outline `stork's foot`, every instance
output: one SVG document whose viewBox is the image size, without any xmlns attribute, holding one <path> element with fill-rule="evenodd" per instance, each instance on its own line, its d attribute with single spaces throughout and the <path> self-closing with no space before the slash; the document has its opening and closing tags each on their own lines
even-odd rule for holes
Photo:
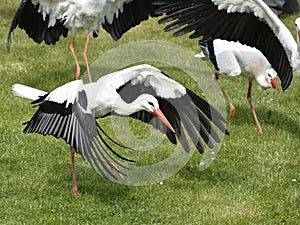
<svg viewBox="0 0 300 225">
<path fill-rule="evenodd" d="M 232 121 L 234 117 L 235 113 L 235 108 L 233 104 L 231 102 L 229 105 L 230 107 L 230 111 L 229 109 L 230 113 L 230 118 L 229 116 L 230 120 L 231 121 Z"/>
<path fill-rule="evenodd" d="M 79 194 L 78 189 L 77 191 L 77 186 L 75 189 L 73 186 L 72 193 L 76 196 L 80 195 Z"/>
<path fill-rule="evenodd" d="M 75 148 L 71 147 L 70 150 L 71 157 L 72 167 L 72 185 L 73 185 L 72 189 L 72 193 L 75 195 L 79 195 L 79 193 L 77 187 L 76 176 L 75 161 L 75 155 L 76 151 Z"/>
<path fill-rule="evenodd" d="M 262 134 L 262 129 L 260 124 L 256 113 L 252 102 L 251 92 L 252 88 L 252 80 L 249 80 L 249 84 L 248 88 L 247 99 L 248 102 L 253 115 L 254 119 L 256 123 L 259 134 Z"/>
<path fill-rule="evenodd" d="M 257 127 L 258 129 L 259 134 L 262 134 L 262 128 L 259 126 Z"/>
</svg>

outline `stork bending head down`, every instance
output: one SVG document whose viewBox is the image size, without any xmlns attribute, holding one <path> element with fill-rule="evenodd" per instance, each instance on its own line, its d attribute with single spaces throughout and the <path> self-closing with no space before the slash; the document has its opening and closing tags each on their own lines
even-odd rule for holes
<svg viewBox="0 0 300 225">
<path fill-rule="evenodd" d="M 200 45 L 207 45 L 206 40 L 210 39 L 225 43 L 225 47 L 231 45 L 232 48 L 226 51 L 214 41 L 211 46 L 215 45 L 214 49 L 210 49 L 219 59 L 208 56 L 214 65 L 218 64 L 219 68 L 216 67 L 220 74 L 225 74 L 234 76 L 239 74 L 243 71 L 249 77 L 249 85 L 247 98 L 256 121 L 259 132 L 262 132 L 253 107 L 251 99 L 251 94 L 252 80 L 256 80 L 261 88 L 274 87 L 279 91 L 278 85 L 275 79 L 275 73 L 280 78 L 282 90 L 285 91 L 291 83 L 293 76 L 293 72 L 300 77 L 300 49 L 299 45 L 300 29 L 300 19 L 295 19 L 297 35 L 296 41 L 288 29 L 283 23 L 264 2 L 263 0 L 246 0 L 242 1 L 230 0 L 159 0 L 154 2 L 160 8 L 155 12 L 160 13 L 165 13 L 165 16 L 159 20 L 159 23 L 166 24 L 165 31 L 171 31 L 175 30 L 174 36 L 179 36 L 190 33 L 190 38 L 201 38 Z M 234 113 L 234 108 L 228 97 L 226 97 L 231 105 L 231 119 Z M 247 52 L 249 49 L 249 54 L 240 54 L 240 52 Z M 250 48 L 255 48 L 254 52 Z M 223 94 L 227 96 L 223 89 Z"/>
<path fill-rule="evenodd" d="M 299 36 L 300 20 L 296 18 L 297 41 L 288 29 L 272 10 L 265 4 L 263 0 L 246 0 L 242 1 L 228 0 L 159 0 L 154 3 L 160 7 L 156 12 L 167 14 L 158 21 L 162 24 L 169 23 L 165 28 L 165 31 L 171 31 L 176 30 L 173 36 L 180 36 L 192 32 L 189 37 L 192 38 L 203 38 L 221 39 L 229 41 L 238 41 L 242 44 L 257 48 L 267 59 L 278 74 L 281 81 L 282 91 L 286 90 L 289 86 L 292 80 L 294 70 L 296 75 L 300 77 L 300 59 Z"/>
<path fill-rule="evenodd" d="M 260 51 L 255 48 L 250 47 L 237 42 L 228 41 L 219 39 L 203 39 L 198 42 L 201 48 L 204 56 L 208 58 L 214 65 L 217 72 L 213 76 L 224 96 L 228 102 L 230 107 L 230 120 L 233 119 L 235 112 L 235 108 L 233 104 L 219 82 L 219 75 L 236 76 L 243 75 L 248 78 L 249 82 L 247 98 L 257 126 L 259 133 L 262 133 L 262 129 L 257 117 L 252 101 L 251 92 L 252 94 L 252 84 L 253 80 L 256 80 L 260 89 L 275 88 L 279 94 L 280 92 L 280 88 L 277 81 L 277 74 L 268 61 Z"/>
</svg>

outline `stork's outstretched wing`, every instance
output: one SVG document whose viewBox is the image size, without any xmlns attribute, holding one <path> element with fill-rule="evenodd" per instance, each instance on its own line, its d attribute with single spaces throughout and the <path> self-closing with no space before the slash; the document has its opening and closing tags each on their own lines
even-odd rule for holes
<svg viewBox="0 0 300 225">
<path fill-rule="evenodd" d="M 219 38 L 231 41 L 238 41 L 242 43 L 258 49 L 263 53 L 276 71 L 280 77 L 283 90 L 288 88 L 292 80 L 293 67 L 295 68 L 298 66 L 292 64 L 292 58 L 296 57 L 297 51 L 297 45 L 291 33 L 280 20 L 262 0 L 246 0 L 242 1 L 230 0 L 158 0 L 154 3 L 161 7 L 155 12 L 160 13 L 166 13 L 166 16 L 160 20 L 160 23 L 170 23 L 165 27 L 165 31 L 171 31 L 177 29 L 173 36 L 180 36 L 192 32 L 189 38 L 208 37 L 215 39 Z"/>
<path fill-rule="evenodd" d="M 143 21 L 147 20 L 151 15 L 151 17 L 158 16 L 155 12 L 156 7 L 152 4 L 152 0 L 133 0 L 126 3 L 124 3 L 123 7 L 118 10 L 114 15 L 112 22 L 111 22 L 106 19 L 106 20 L 102 25 L 105 30 L 109 33 L 114 40 L 117 40 L 121 38 L 124 33 L 133 27 L 139 24 Z"/>
<path fill-rule="evenodd" d="M 219 130 L 229 135 L 229 133 L 223 124 L 227 121 L 224 118 L 216 109 L 203 99 L 190 90 L 186 88 L 177 82 L 171 79 L 166 76 L 156 68 L 145 65 L 144 67 L 140 64 L 139 69 L 140 75 L 136 75 L 125 84 L 119 87 L 117 91 L 121 97 L 125 102 L 130 103 L 142 94 L 150 94 L 157 98 L 161 110 L 175 130 L 175 133 L 165 127 L 165 125 L 159 120 L 155 120 L 153 114 L 146 111 L 139 111 L 129 116 L 152 125 L 155 128 L 165 133 L 170 141 L 175 144 L 177 143 L 177 138 L 185 150 L 185 151 L 189 152 L 191 147 L 186 136 L 189 136 L 196 148 L 203 154 L 204 148 L 204 144 L 207 144 L 209 148 L 214 148 L 214 142 L 220 142 L 220 139 L 217 130 Z"/>
<path fill-rule="evenodd" d="M 83 84 L 81 80 L 77 80 L 69 83 L 58 88 L 35 101 L 31 103 L 38 107 L 38 109 L 31 119 L 25 123 L 26 126 L 24 130 L 25 133 L 37 133 L 45 135 L 51 135 L 57 138 L 62 138 L 71 146 L 81 153 L 83 157 L 93 169 L 105 177 L 109 177 L 115 179 L 120 179 L 120 175 L 126 175 L 121 171 L 127 168 L 123 166 L 113 157 L 109 151 L 124 159 L 114 151 L 104 139 L 102 129 L 100 128 L 88 107 L 86 94 L 82 89 Z"/>
</svg>

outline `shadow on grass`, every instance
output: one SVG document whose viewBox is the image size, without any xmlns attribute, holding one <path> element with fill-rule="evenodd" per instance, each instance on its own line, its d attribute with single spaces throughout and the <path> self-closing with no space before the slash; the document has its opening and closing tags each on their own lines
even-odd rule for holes
<svg viewBox="0 0 300 225">
<path fill-rule="evenodd" d="M 247 176 L 242 175 L 240 172 L 232 170 L 228 170 L 220 169 L 216 167 L 213 169 L 209 168 L 204 171 L 199 172 L 198 167 L 194 167 L 192 168 L 188 166 L 187 166 L 181 170 L 178 174 L 180 177 L 189 182 L 197 183 L 199 184 L 199 188 L 202 187 L 209 188 L 213 188 L 217 186 L 236 187 L 242 184 L 243 183 L 247 182 Z M 184 189 L 189 188 L 186 186 L 184 186 Z M 191 188 L 193 188 L 192 185 Z"/>
<path fill-rule="evenodd" d="M 298 134 L 300 133 L 300 117 L 298 121 L 289 116 L 288 112 L 286 113 L 282 113 L 272 109 L 267 109 L 260 107 L 255 107 L 255 110 L 263 129 L 264 124 L 266 124 L 274 127 L 279 130 L 285 131 L 293 135 Z M 246 124 L 250 126 L 256 126 L 250 109 L 248 105 L 242 106 L 237 105 L 235 106 L 236 110 L 236 113 L 234 118 L 232 122 L 229 122 L 235 125 L 244 125 Z M 300 135 L 296 135 L 299 139 L 300 139 Z"/>
<path fill-rule="evenodd" d="M 123 198 L 129 190 L 128 186 L 118 184 L 104 178 L 100 175 L 95 172 L 87 165 L 83 166 L 76 162 L 76 166 L 77 184 L 79 193 L 83 195 L 91 195 L 97 198 L 102 202 L 106 202 L 108 203 L 113 201 L 117 199 Z M 48 180 L 49 185 L 54 186 L 63 191 L 70 191 L 70 195 L 72 195 L 71 191 L 72 187 L 72 180 L 71 161 L 70 164 L 55 164 L 52 166 L 51 173 L 54 175 Z M 82 160 L 77 157 L 76 161 Z"/>
</svg>

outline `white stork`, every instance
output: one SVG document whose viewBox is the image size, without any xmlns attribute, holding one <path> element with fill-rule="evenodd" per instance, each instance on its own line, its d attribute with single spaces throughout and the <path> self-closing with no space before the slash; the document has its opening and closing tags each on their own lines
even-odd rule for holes
<svg viewBox="0 0 300 225">
<path fill-rule="evenodd" d="M 163 132 L 172 143 L 177 144 L 177 138 L 185 151 L 189 153 L 190 149 L 187 134 L 200 153 L 204 151 L 204 142 L 210 148 L 214 148 L 214 142 L 221 142 L 217 130 L 229 134 L 224 125 L 225 119 L 218 111 L 202 98 L 180 84 L 164 75 L 160 70 L 152 66 L 143 64 L 115 72 L 102 77 L 96 82 L 85 84 L 80 80 L 70 82 L 48 93 L 19 84 L 13 85 L 13 91 L 16 95 L 34 100 L 33 104 L 39 108 L 30 120 L 26 122 L 25 133 L 38 133 L 64 139 L 73 148 L 71 152 L 73 177 L 73 193 L 78 195 L 74 161 L 74 152 L 81 153 L 93 169 L 102 174 L 116 179 L 125 177 L 122 169 L 126 169 L 121 163 L 117 161 L 108 153 L 108 149 L 119 156 L 102 137 L 105 133 L 94 119 L 111 115 L 128 116 L 150 124 L 155 128 Z M 161 120 L 152 120 L 156 116 Z"/>
<path fill-rule="evenodd" d="M 296 19 L 297 42 L 291 33 L 283 23 L 262 0 L 169 0 L 158 0 L 155 4 L 160 6 L 156 13 L 166 13 L 167 15 L 159 21 L 165 23 L 172 22 L 165 27 L 165 31 L 169 31 L 178 29 L 173 36 L 179 36 L 194 31 L 189 37 L 194 38 L 203 37 L 216 39 L 218 38 L 230 41 L 238 41 L 243 44 L 256 48 L 261 51 L 268 60 L 279 76 L 281 81 L 282 89 L 286 90 L 290 84 L 292 79 L 293 68 L 297 76 L 300 76 L 300 58 L 299 53 L 300 19 Z"/>
<path fill-rule="evenodd" d="M 70 47 L 73 56 L 76 64 L 76 79 L 79 79 L 80 73 L 80 68 L 74 48 L 74 39 L 76 34 L 79 29 L 83 29 L 88 31 L 85 46 L 83 53 L 90 81 L 91 79 L 88 63 L 87 53 L 88 45 L 90 37 L 97 37 L 99 32 L 99 25 L 102 25 L 105 30 L 110 33 L 113 39 L 118 40 L 127 31 L 132 27 L 138 24 L 143 20 L 147 20 L 149 16 L 154 16 L 154 9 L 152 5 L 152 0 L 66 0 L 22 0 L 15 14 L 10 27 L 7 40 L 7 48 L 10 49 L 11 41 L 11 35 L 14 29 L 19 26 L 22 29 L 24 29 L 29 37 L 38 43 L 44 42 L 49 45 L 53 45 L 59 40 L 60 36 L 67 37 L 69 29 L 73 36 Z"/>
<path fill-rule="evenodd" d="M 214 64 L 215 68 L 218 72 L 213 75 L 214 79 L 228 102 L 230 106 L 230 120 L 232 120 L 235 112 L 235 108 L 231 101 L 219 82 L 218 79 L 221 74 L 232 76 L 238 76 L 242 74 L 248 77 L 249 83 L 247 97 L 248 102 L 258 129 L 258 133 L 262 133 L 262 129 L 257 117 L 252 101 L 251 93 L 252 91 L 252 83 L 255 79 L 262 90 L 269 88 L 275 88 L 280 94 L 280 88 L 277 82 L 277 74 L 263 54 L 255 48 L 244 45 L 238 42 L 229 41 L 218 39 L 201 39 L 199 42 L 203 54 Z M 200 53 L 198 56 L 203 57 Z"/>
<path fill-rule="evenodd" d="M 295 22 L 296 24 L 297 37 L 296 42 L 290 31 L 264 2 L 263 0 L 159 0 L 154 3 L 160 7 L 155 13 L 166 13 L 166 16 L 160 19 L 159 23 L 170 23 L 165 27 L 165 31 L 171 31 L 177 29 L 173 36 L 180 36 L 192 32 L 189 37 L 194 38 L 204 37 L 204 41 L 199 43 L 202 44 L 209 39 L 220 39 L 226 41 L 234 41 L 257 49 L 256 53 L 258 58 L 262 59 L 262 54 L 277 73 L 281 81 L 282 90 L 285 91 L 289 86 L 292 80 L 293 69 L 296 75 L 300 77 L 300 57 L 299 53 L 300 21 L 299 17 Z M 263 71 L 267 68 L 265 63 L 251 67 Z M 251 54 L 243 54 L 243 62 L 249 61 L 254 56 Z M 229 62 L 233 57 L 227 59 L 230 66 L 236 62 Z M 235 44 L 238 48 L 250 48 Z M 223 49 L 217 50 L 215 45 L 215 51 L 221 52 Z M 255 71 L 246 71 L 249 73 L 255 74 Z M 233 53 L 239 49 L 231 49 Z M 227 47 L 234 44 L 225 44 Z"/>
</svg>

